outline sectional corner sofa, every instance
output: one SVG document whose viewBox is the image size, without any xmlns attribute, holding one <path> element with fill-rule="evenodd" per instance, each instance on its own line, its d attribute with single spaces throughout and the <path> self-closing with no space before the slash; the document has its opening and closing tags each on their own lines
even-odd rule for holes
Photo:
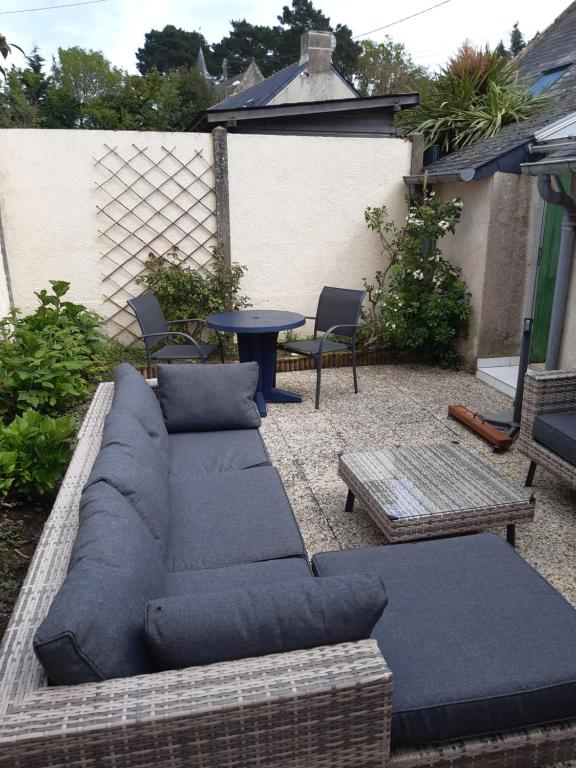
<svg viewBox="0 0 576 768">
<path fill-rule="evenodd" d="M 297 524 L 256 425 L 227 429 L 224 417 L 215 429 L 177 430 L 173 418 L 186 420 L 188 412 L 171 411 L 156 395 L 156 382 L 147 383 L 125 364 L 117 370 L 115 384 L 100 384 L 79 434 L 78 445 L 33 560 L 0 651 L 0 766 L 19 768 L 185 768 L 371 768 L 541 766 L 576 756 L 576 612 L 498 536 L 486 535 L 319 554 L 309 564 Z M 220 661 L 221 647 L 207 640 L 213 624 L 230 608 L 221 595 L 261 589 L 284 594 L 293 583 L 314 584 L 359 576 L 383 582 L 389 602 L 368 638 L 346 640 L 350 627 L 339 627 L 329 643 Z M 180 636 L 176 652 L 195 653 L 199 663 L 189 667 L 175 661 L 158 666 L 141 643 L 151 605 L 184 596 L 214 608 L 196 628 L 204 641 L 195 649 L 194 627 Z M 193 366 L 217 376 L 221 366 Z M 170 506 L 170 523 L 158 513 Z"/>
</svg>

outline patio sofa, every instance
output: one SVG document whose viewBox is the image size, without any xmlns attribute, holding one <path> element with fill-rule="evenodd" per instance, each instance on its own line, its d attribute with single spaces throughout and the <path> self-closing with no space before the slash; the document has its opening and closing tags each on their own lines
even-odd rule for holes
<svg viewBox="0 0 576 768">
<path fill-rule="evenodd" d="M 256 427 L 171 432 L 189 413 L 167 409 L 160 384 L 163 412 L 143 379 L 127 366 L 119 367 L 115 385 L 100 385 L 79 435 L 78 446 L 33 561 L 0 652 L 0 764 L 17 768 L 106 766 L 140 768 L 159 766 L 293 768 L 448 766 L 542 766 L 576 756 L 576 612 L 504 542 L 490 534 L 315 555 L 310 568 L 292 510 Z M 225 633 L 262 594 L 272 607 L 265 621 L 250 626 L 240 639 L 256 652 L 239 659 L 236 636 Z M 275 624 L 276 599 L 294 618 L 270 639 L 265 630 Z M 299 632 L 320 613 L 324 619 L 318 632 L 322 645 Z M 165 615 L 175 619 L 179 632 L 163 634 Z M 146 471 L 130 451 L 142 442 Z M 269 651 L 287 638 L 295 650 Z M 35 637 L 36 652 L 50 671 L 51 685 L 32 648 Z M 170 511 L 170 525 L 158 511 L 164 501 Z M 171 493 L 163 496 L 166 467 Z M 227 643 L 209 641 L 223 632 Z M 58 637 L 58 623 L 69 625 Z"/>
</svg>

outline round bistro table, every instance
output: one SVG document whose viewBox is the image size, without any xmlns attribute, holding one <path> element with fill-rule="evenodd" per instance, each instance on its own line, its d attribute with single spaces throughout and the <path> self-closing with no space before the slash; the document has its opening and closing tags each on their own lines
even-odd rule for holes
<svg viewBox="0 0 576 768">
<path fill-rule="evenodd" d="M 243 310 L 224 312 L 208 317 L 205 322 L 208 327 L 219 332 L 231 332 L 237 334 L 240 362 L 256 361 L 259 366 L 258 384 L 255 398 L 260 414 L 266 416 L 266 402 L 301 402 L 301 397 L 294 393 L 275 387 L 276 354 L 278 333 L 302 326 L 306 321 L 304 316 L 292 312 L 273 310 Z"/>
</svg>

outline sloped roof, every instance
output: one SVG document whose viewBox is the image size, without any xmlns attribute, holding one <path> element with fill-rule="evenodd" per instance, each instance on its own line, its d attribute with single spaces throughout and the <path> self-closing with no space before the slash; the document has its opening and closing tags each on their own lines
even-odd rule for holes
<svg viewBox="0 0 576 768">
<path fill-rule="evenodd" d="M 266 106 L 272 99 L 301 73 L 307 68 L 308 62 L 301 64 L 294 64 L 282 69 L 255 85 L 237 94 L 231 96 L 209 109 L 233 109 L 245 107 L 251 107 Z"/>
<path fill-rule="evenodd" d="M 545 94 L 547 102 L 543 108 L 525 121 L 504 126 L 496 136 L 478 142 L 467 148 L 453 152 L 428 165 L 425 170 L 432 176 L 457 176 L 478 179 L 500 170 L 518 170 L 519 163 L 528 158 L 527 145 L 532 139 L 535 132 L 576 109 L 576 2 L 573 2 L 545 31 L 536 36 L 516 58 L 520 78 L 529 88 L 546 71 L 564 64 L 574 63 Z"/>
<path fill-rule="evenodd" d="M 282 69 L 255 85 L 216 104 L 208 110 L 236 109 L 246 107 L 258 107 L 267 106 L 273 99 L 280 92 L 308 68 L 308 61 L 301 63 L 296 63 Z M 333 63 L 330 70 L 348 85 L 352 93 L 358 93 L 354 87 Z"/>
</svg>

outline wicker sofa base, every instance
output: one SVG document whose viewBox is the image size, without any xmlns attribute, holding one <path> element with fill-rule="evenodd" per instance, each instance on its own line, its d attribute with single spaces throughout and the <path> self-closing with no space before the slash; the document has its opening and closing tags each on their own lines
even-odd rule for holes
<svg viewBox="0 0 576 768">
<path fill-rule="evenodd" d="M 471 739 L 435 747 L 416 749 L 404 749 L 392 752 L 387 768 L 491 768 L 544 768 L 559 762 L 573 759 L 576 755 L 576 721 L 546 727 L 529 729 L 506 734 L 501 734 L 479 739 Z"/>
</svg>

